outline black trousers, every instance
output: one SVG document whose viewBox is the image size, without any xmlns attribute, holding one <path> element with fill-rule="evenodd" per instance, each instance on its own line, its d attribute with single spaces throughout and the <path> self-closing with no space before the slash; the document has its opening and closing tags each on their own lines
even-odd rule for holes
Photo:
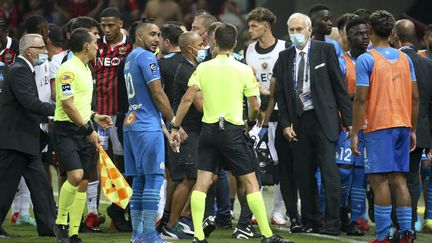
<svg viewBox="0 0 432 243">
<path fill-rule="evenodd" d="M 281 192 L 288 215 L 291 219 L 299 217 L 298 216 L 297 204 L 298 200 L 298 189 L 294 171 L 294 164 L 293 153 L 290 148 L 289 144 L 283 134 L 283 129 L 279 124 L 276 129 L 275 140 L 275 147 L 277 152 L 278 158 L 278 163 L 277 167 L 275 171 L 278 175 L 281 191 Z"/>
<path fill-rule="evenodd" d="M 0 199 L 0 226 L 2 225 L 13 201 L 21 176 L 23 176 L 29 189 L 34 208 L 34 212 L 37 225 L 37 231 L 40 236 L 49 236 L 53 235 L 53 226 L 55 222 L 55 204 L 50 186 L 48 181 L 47 176 L 42 164 L 40 155 L 32 155 L 12 150 L 0 150 L 0 187 L 2 191 Z"/>
<path fill-rule="evenodd" d="M 294 171 L 300 192 L 302 223 L 317 227 L 321 227 L 321 216 L 319 208 L 319 197 L 317 187 L 317 181 L 315 175 L 318 166 L 320 167 L 322 180 L 326 192 L 326 206 L 324 220 L 326 227 L 339 227 L 339 210 L 340 202 L 340 195 L 341 187 L 339 174 L 335 159 L 336 141 L 330 141 L 325 135 L 314 110 L 304 112 L 299 119 L 298 126 L 294 126 L 298 141 L 290 143 L 294 156 Z"/>
</svg>

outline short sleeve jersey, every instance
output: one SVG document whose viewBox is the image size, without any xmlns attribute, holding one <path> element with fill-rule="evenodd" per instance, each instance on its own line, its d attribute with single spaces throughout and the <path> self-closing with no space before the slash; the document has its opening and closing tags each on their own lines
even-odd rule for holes
<svg viewBox="0 0 432 243">
<path fill-rule="evenodd" d="M 339 56 L 343 55 L 343 51 L 338 42 L 335 40 L 331 38 L 325 37 L 325 42 L 333 44 L 335 48 L 337 56 L 339 57 Z"/>
<path fill-rule="evenodd" d="M 61 101 L 66 100 L 72 97 L 74 98 L 73 102 L 85 123 L 90 120 L 91 112 L 91 106 L 93 90 L 93 83 L 91 71 L 87 64 L 84 64 L 79 58 L 74 55 L 72 58 L 60 65 L 56 78 L 56 107 L 54 121 L 67 121 L 72 122 L 62 108 Z"/>
<path fill-rule="evenodd" d="M 161 115 L 154 102 L 148 85 L 157 80 L 161 80 L 160 71 L 157 59 L 153 53 L 142 48 L 136 48 L 127 56 L 124 70 L 124 74 L 126 85 L 129 107 L 123 127 L 124 131 L 161 131 Z"/>
<path fill-rule="evenodd" d="M 356 86 L 369 86 L 370 78 L 374 65 L 374 60 L 371 54 L 368 52 L 359 56 L 356 63 Z M 411 80 L 414 81 L 416 80 L 415 72 L 413 64 L 409 56 L 393 48 L 373 48 L 385 57 L 385 58 L 391 62 L 397 61 L 401 53 L 405 55 L 409 61 L 410 69 Z"/>
<path fill-rule="evenodd" d="M 219 118 L 223 115 L 225 120 L 236 125 L 243 125 L 243 108 L 244 96 L 248 97 L 259 96 L 259 90 L 258 83 L 250 67 L 242 63 L 235 60 L 233 56 L 219 55 L 217 57 L 209 61 L 200 64 L 189 80 L 188 87 L 195 85 L 202 91 L 203 101 L 203 117 L 202 121 L 209 124 L 218 122 Z"/>
<path fill-rule="evenodd" d="M 414 69 L 410 58 L 405 54 L 396 49 L 390 48 L 373 48 L 366 53 L 359 56 L 356 65 L 356 87 L 369 87 L 369 102 L 364 115 L 365 122 L 364 127 L 366 133 L 388 128 L 397 127 L 411 127 L 411 116 L 412 86 L 411 82 L 416 80 Z"/>
</svg>

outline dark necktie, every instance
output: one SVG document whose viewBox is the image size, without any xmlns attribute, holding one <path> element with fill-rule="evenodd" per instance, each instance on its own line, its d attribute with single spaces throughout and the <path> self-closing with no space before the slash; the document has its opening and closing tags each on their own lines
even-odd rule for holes
<svg viewBox="0 0 432 243">
<path fill-rule="evenodd" d="M 296 98 L 296 112 L 299 117 L 302 115 L 303 111 L 303 105 L 299 95 L 303 93 L 304 74 L 305 62 L 305 58 L 304 60 L 305 51 L 304 53 L 303 51 L 299 53 L 300 57 L 300 59 L 297 70 L 297 79 Z"/>
<path fill-rule="evenodd" d="M 305 52 L 301 52 L 299 53 L 300 57 L 300 60 L 298 65 L 297 74 L 297 90 L 298 94 L 301 94 L 303 89 L 304 77 L 305 60 L 304 58 Z"/>
</svg>

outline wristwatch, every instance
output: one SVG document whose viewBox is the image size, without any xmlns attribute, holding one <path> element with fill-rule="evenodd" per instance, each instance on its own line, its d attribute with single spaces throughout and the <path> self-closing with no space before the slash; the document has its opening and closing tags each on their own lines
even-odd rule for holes
<svg viewBox="0 0 432 243">
<path fill-rule="evenodd" d="M 94 131 L 93 127 L 88 123 L 85 124 L 80 127 L 79 128 L 78 132 L 83 135 L 88 136 Z"/>
</svg>

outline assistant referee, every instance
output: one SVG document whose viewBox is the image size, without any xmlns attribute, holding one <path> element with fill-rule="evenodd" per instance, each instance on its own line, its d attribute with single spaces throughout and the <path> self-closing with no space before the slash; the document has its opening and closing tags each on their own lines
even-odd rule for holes
<svg viewBox="0 0 432 243">
<path fill-rule="evenodd" d="M 223 167 L 220 161 L 227 161 L 226 166 L 232 170 L 233 175 L 238 176 L 241 182 L 245 186 L 248 204 L 251 210 L 256 217 L 263 237 L 261 242 L 270 243 L 283 243 L 290 242 L 272 233 L 267 220 L 266 210 L 255 174 L 255 162 L 248 149 L 244 133 L 243 108 L 243 97 L 246 96 L 251 108 L 248 115 L 248 125 L 253 126 L 257 117 L 259 106 L 257 99 L 259 92 L 258 84 L 250 67 L 235 60 L 231 54 L 236 44 L 237 30 L 233 25 L 223 24 L 217 28 L 215 34 L 217 55 L 214 59 L 201 64 L 197 68 L 190 79 L 188 85 L 189 87 L 177 109 L 177 115 L 173 123 L 171 137 L 175 140 L 175 144 L 180 145 L 181 139 L 178 130 L 198 91 L 202 90 L 203 102 L 203 124 L 199 144 L 199 153 L 197 163 L 198 173 L 195 188 L 191 196 L 191 205 L 195 236 L 193 242 L 206 242 L 202 226 L 205 206 L 206 193 L 212 181 L 213 176 Z"/>
<path fill-rule="evenodd" d="M 79 28 L 72 32 L 70 40 L 71 50 L 74 54 L 70 59 L 61 65 L 56 76 L 56 107 L 54 121 L 54 143 L 57 157 L 60 162 L 60 172 L 67 175 L 67 179 L 61 188 L 60 193 L 58 211 L 54 232 L 58 242 L 83 242 L 78 236 L 78 231 L 85 204 L 88 179 L 88 175 L 91 169 L 95 168 L 92 159 L 96 149 L 94 145 L 99 145 L 100 139 L 98 135 L 93 129 L 90 120 L 92 120 L 105 129 L 113 125 L 110 116 L 100 115 L 92 112 L 91 107 L 93 88 L 92 74 L 88 66 L 88 62 L 95 59 L 97 50 L 96 37 L 89 29 Z M 66 227 L 69 214 L 69 233 Z"/>
</svg>

